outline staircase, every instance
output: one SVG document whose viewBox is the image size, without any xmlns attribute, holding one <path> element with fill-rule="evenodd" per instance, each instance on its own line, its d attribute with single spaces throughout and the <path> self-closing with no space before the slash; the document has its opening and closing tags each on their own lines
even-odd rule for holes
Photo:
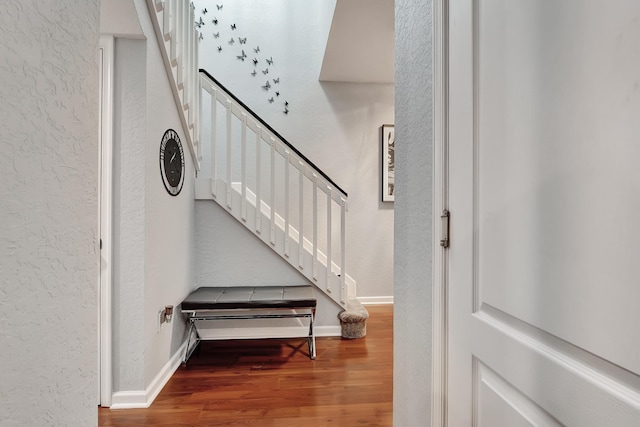
<svg viewBox="0 0 640 427">
<path fill-rule="evenodd" d="M 197 70 L 198 33 L 195 28 L 193 7 L 183 0 L 146 0 L 163 54 L 166 69 L 171 78 L 176 104 L 182 112 L 183 123 L 189 134 L 187 139 L 198 174 L 196 181 L 196 199 L 215 201 L 342 308 L 346 308 L 348 300 L 355 299 L 356 282 L 346 272 L 346 215 L 348 204 L 347 193 L 280 135 L 204 70 Z"/>
</svg>

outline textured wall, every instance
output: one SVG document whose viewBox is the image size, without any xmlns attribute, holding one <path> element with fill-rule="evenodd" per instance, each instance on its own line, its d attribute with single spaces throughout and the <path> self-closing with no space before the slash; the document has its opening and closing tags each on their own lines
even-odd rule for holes
<svg viewBox="0 0 640 427">
<path fill-rule="evenodd" d="M 115 44 L 114 98 L 113 199 L 113 387 L 114 391 L 144 389 L 144 353 L 145 253 L 146 238 L 145 227 L 147 209 L 145 189 L 146 175 L 146 92 L 145 88 L 146 72 L 145 54 L 147 42 L 143 40 L 133 40 L 118 38 Z"/>
<path fill-rule="evenodd" d="M 195 1 L 197 14 L 206 6 L 209 11 L 204 20 L 203 39 L 200 45 L 200 64 L 324 171 L 349 193 L 349 211 L 347 215 L 347 272 L 358 281 L 358 296 L 391 296 L 393 292 L 393 204 L 380 203 L 379 159 L 380 155 L 379 127 L 384 123 L 393 123 L 394 87 L 388 84 L 322 83 L 318 81 L 336 1 L 316 0 L 293 2 L 286 0 L 259 0 L 226 2 L 220 11 L 208 0 Z M 267 78 L 280 78 L 279 88 L 281 95 L 272 105 L 266 100 L 274 95 L 275 89 L 268 93 L 261 89 Z M 260 59 L 256 78 L 251 76 L 254 56 Z M 284 99 L 290 102 L 290 114 L 282 114 Z M 249 58 L 244 62 L 237 59 L 243 48 Z M 247 37 L 247 44 L 240 46 L 237 37 Z M 232 47 L 228 42 L 232 35 L 237 39 Z M 220 24 L 216 27 L 211 22 L 215 15 Z M 265 61 L 270 56 L 274 61 L 270 67 Z M 236 23 L 237 31 L 230 30 L 230 23 Z M 257 46 L 262 50 L 259 55 L 252 50 Z M 218 39 L 213 37 L 214 32 L 221 33 Z M 222 46 L 222 53 L 218 53 L 217 46 Z M 269 75 L 261 74 L 268 67 Z"/>
<path fill-rule="evenodd" d="M 396 173 L 394 295 L 394 426 L 429 426 L 430 414 L 431 364 L 432 250 L 432 178 L 433 146 L 433 42 L 432 25 L 433 0 L 396 0 L 396 139 L 402 142 L 396 145 Z"/>
<path fill-rule="evenodd" d="M 146 236 L 146 272 L 144 310 L 145 352 L 145 387 L 147 387 L 183 342 L 186 335 L 182 316 L 176 316 L 176 322 L 164 324 L 158 333 L 157 315 L 159 310 L 167 305 L 178 306 L 182 301 L 196 286 L 193 279 L 194 245 L 194 204 L 195 200 L 194 185 L 195 171 L 185 132 L 180 121 L 148 11 L 146 0 L 135 0 L 141 26 L 147 40 L 146 62 L 147 66 L 146 81 L 146 132 L 145 136 L 146 174 L 145 186 L 146 208 L 145 232 Z M 159 167 L 159 151 L 161 138 L 168 128 L 174 129 L 181 138 L 184 150 L 186 174 L 182 191 L 177 197 L 169 196 L 162 182 Z"/>
<path fill-rule="evenodd" d="M 177 306 L 194 287 L 193 268 L 194 167 L 184 131 L 177 112 L 145 0 L 132 0 L 130 5 L 137 12 L 137 20 L 146 40 L 116 37 L 115 56 L 115 82 L 114 209 L 114 358 L 113 362 L 114 392 L 140 392 L 146 389 L 184 341 L 184 323 L 179 315 L 173 323 L 158 327 L 158 311 L 168 305 Z M 181 137 L 185 154 L 186 175 L 182 191 L 177 197 L 169 196 L 162 182 L 159 167 L 159 149 L 163 133 L 170 128 L 174 129 Z"/>
<path fill-rule="evenodd" d="M 0 4 L 0 127 L 0 169 L 2 173 L 0 198 L 0 349 L 0 426 L 96 426 L 97 383 L 96 294 L 98 271 L 97 235 L 98 137 L 98 48 L 99 2 L 95 0 L 71 1 L 41 1 L 3 0 Z"/>
</svg>

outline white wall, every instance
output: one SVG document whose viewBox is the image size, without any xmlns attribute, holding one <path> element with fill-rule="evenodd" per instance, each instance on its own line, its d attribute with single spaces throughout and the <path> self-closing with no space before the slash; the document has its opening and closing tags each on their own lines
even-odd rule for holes
<svg viewBox="0 0 640 427">
<path fill-rule="evenodd" d="M 146 202 L 145 195 L 145 148 L 146 98 L 145 87 L 146 69 L 145 58 L 146 42 L 142 40 L 133 40 L 117 38 L 115 45 L 114 93 L 113 202 L 113 390 L 136 390 L 144 388 L 144 308 L 145 261 L 144 257 L 145 241 Z"/>
<path fill-rule="evenodd" d="M 179 313 L 171 324 L 164 324 L 159 333 L 157 326 L 158 311 L 168 305 L 178 306 L 182 301 L 196 286 L 193 278 L 194 252 L 194 208 L 195 192 L 194 188 L 195 168 L 187 142 L 187 133 L 182 127 L 170 87 L 145 0 L 134 0 L 140 19 L 140 24 L 147 40 L 146 109 L 147 113 L 146 130 L 146 168 L 145 195 L 147 202 L 145 268 L 146 273 L 144 314 L 145 318 L 145 387 L 148 387 L 158 373 L 186 338 L 185 323 Z M 169 195 L 162 183 L 159 166 L 159 151 L 161 138 L 168 128 L 176 130 L 181 138 L 184 150 L 186 173 L 181 193 L 175 197 Z"/>
<path fill-rule="evenodd" d="M 0 168 L 3 182 L 0 191 L 0 337 L 0 426 L 92 426 L 97 424 L 97 389 L 96 292 L 98 272 L 97 234 L 98 138 L 98 48 L 99 2 L 95 0 L 70 2 L 56 1 L 43 2 L 16 0 L 0 1 L 0 128 Z"/>
<path fill-rule="evenodd" d="M 208 13 L 204 15 L 203 38 L 200 44 L 200 66 L 208 71 L 349 193 L 349 211 L 347 215 L 347 272 L 358 281 L 358 296 L 367 297 L 391 296 L 393 276 L 393 205 L 380 203 L 379 155 L 379 126 L 393 122 L 394 85 L 345 83 L 322 83 L 318 80 L 336 1 L 316 0 L 294 2 L 283 0 L 249 0 L 226 2 L 219 11 L 214 2 L 200 0 L 195 2 L 197 16 L 206 6 Z M 267 78 L 281 78 L 278 86 L 271 80 L 272 90 L 266 93 L 262 88 Z M 259 60 L 257 77 L 251 77 L 254 56 Z M 288 116 L 283 113 L 284 99 L 290 103 Z M 243 49 L 248 57 L 244 62 L 237 59 Z M 247 38 L 246 45 L 240 45 L 237 37 Z M 272 57 L 274 64 L 269 67 L 265 59 Z M 272 95 L 277 100 L 272 105 L 267 101 Z M 219 20 L 217 27 L 211 22 L 214 16 Z M 232 36 L 236 39 L 232 46 L 228 42 Z M 261 51 L 258 55 L 253 50 L 258 45 Z M 237 30 L 232 31 L 230 25 L 236 23 Z M 280 97 L 275 97 L 276 87 L 281 93 Z M 261 74 L 268 66 L 269 75 Z M 218 32 L 221 36 L 217 39 L 212 35 Z M 217 46 L 222 46 L 222 52 L 218 54 Z"/>
<path fill-rule="evenodd" d="M 433 0 L 396 0 L 396 139 L 403 142 L 396 145 L 396 189 L 394 291 L 394 426 L 430 426 L 431 375 L 432 273 L 432 182 L 433 160 L 433 36 L 432 32 L 433 16 Z"/>
<path fill-rule="evenodd" d="M 167 364 L 185 339 L 185 324 L 178 312 L 172 323 L 159 326 L 157 313 L 168 304 L 177 307 L 194 287 L 193 270 L 194 166 L 172 94 L 145 0 L 131 0 L 142 34 L 131 34 L 133 38 L 117 37 L 115 46 L 114 185 L 114 222 L 113 327 L 114 353 L 113 366 L 114 376 L 113 391 L 120 394 L 133 392 L 137 403 L 143 403 L 150 393 L 149 387 Z M 168 194 L 162 182 L 159 167 L 159 154 L 160 142 L 165 131 L 170 128 L 175 130 L 181 138 L 185 155 L 186 175 L 181 193 L 175 197 Z M 115 28 L 108 23 L 103 23 L 103 29 Z"/>
<path fill-rule="evenodd" d="M 195 282 L 199 286 L 278 286 L 309 284 L 308 280 L 263 242 L 249 231 L 225 210 L 212 200 L 196 201 L 195 216 Z M 316 326 L 339 326 L 338 313 L 343 310 L 321 291 L 315 291 L 317 301 Z"/>
</svg>

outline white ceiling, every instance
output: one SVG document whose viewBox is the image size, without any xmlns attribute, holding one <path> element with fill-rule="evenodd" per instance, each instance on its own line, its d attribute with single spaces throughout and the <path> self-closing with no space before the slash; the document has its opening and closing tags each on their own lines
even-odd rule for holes
<svg viewBox="0 0 640 427">
<path fill-rule="evenodd" d="M 380 83 L 394 83 L 394 0 L 337 0 L 319 80 L 326 81 Z"/>
</svg>

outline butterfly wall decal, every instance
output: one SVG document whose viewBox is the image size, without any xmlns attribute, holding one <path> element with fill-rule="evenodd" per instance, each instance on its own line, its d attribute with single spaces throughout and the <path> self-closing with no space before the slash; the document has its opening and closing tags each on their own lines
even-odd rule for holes
<svg viewBox="0 0 640 427">
<path fill-rule="evenodd" d="M 199 40 L 203 40 L 203 35 L 201 32 L 199 35 Z"/>
<path fill-rule="evenodd" d="M 236 30 L 236 28 L 237 28 L 235 23 L 230 25 L 231 30 Z"/>
<path fill-rule="evenodd" d="M 213 35 L 215 39 L 216 37 L 216 39 L 220 37 L 220 32 L 215 33 Z"/>
<path fill-rule="evenodd" d="M 286 106 L 285 109 L 283 111 L 284 114 L 288 114 L 289 110 Z"/>
<path fill-rule="evenodd" d="M 212 21 L 213 24 L 216 25 L 218 24 L 218 21 L 216 17 L 214 17 Z"/>
<path fill-rule="evenodd" d="M 256 70 L 253 70 L 251 74 L 251 75 L 255 77 L 257 73 Z"/>
<path fill-rule="evenodd" d="M 235 39 L 233 38 L 231 38 L 228 43 L 228 44 L 233 45 L 235 43 Z"/>
<path fill-rule="evenodd" d="M 274 78 L 273 80 L 274 84 L 279 84 L 280 80 L 280 78 Z"/>
<path fill-rule="evenodd" d="M 268 91 L 271 87 L 271 86 L 268 80 L 267 80 L 265 85 L 261 87 L 265 90 Z"/>
<path fill-rule="evenodd" d="M 246 44 L 247 38 L 247 37 L 243 38 L 239 38 L 238 37 L 240 44 Z"/>
<path fill-rule="evenodd" d="M 207 7 L 206 9 L 205 7 L 202 11 L 202 14 L 205 15 L 208 13 Z"/>
<path fill-rule="evenodd" d="M 273 103 L 274 101 L 274 97 L 270 97 L 272 98 L 268 99 L 269 103 Z"/>
<path fill-rule="evenodd" d="M 216 4 L 217 8 L 217 10 L 221 10 L 223 8 L 223 4 L 219 5 Z"/>
<path fill-rule="evenodd" d="M 280 96 L 280 92 L 278 91 L 275 92 L 277 98 L 278 97 Z"/>
<path fill-rule="evenodd" d="M 258 45 L 255 49 L 254 47 L 254 52 L 257 53 L 261 52 L 260 51 L 260 47 Z"/>
<path fill-rule="evenodd" d="M 273 60 L 271 56 L 270 58 L 265 61 L 270 65 L 273 65 Z"/>
<path fill-rule="evenodd" d="M 269 73 L 269 69 L 268 68 L 264 70 L 261 72 L 265 75 Z"/>
<path fill-rule="evenodd" d="M 243 49 L 241 55 L 238 55 L 237 58 L 238 59 L 243 61 L 244 63 L 244 61 L 247 56 L 244 50 Z"/>
<path fill-rule="evenodd" d="M 199 21 L 196 21 L 195 24 L 197 28 L 201 28 L 204 24 L 204 22 L 201 16 L 199 19 Z"/>
<path fill-rule="evenodd" d="M 255 67 L 258 63 L 258 62 L 257 58 L 254 58 L 253 61 Z"/>
<path fill-rule="evenodd" d="M 220 46 L 217 47 L 218 52 L 221 52 L 222 51 L 222 47 Z"/>
</svg>

